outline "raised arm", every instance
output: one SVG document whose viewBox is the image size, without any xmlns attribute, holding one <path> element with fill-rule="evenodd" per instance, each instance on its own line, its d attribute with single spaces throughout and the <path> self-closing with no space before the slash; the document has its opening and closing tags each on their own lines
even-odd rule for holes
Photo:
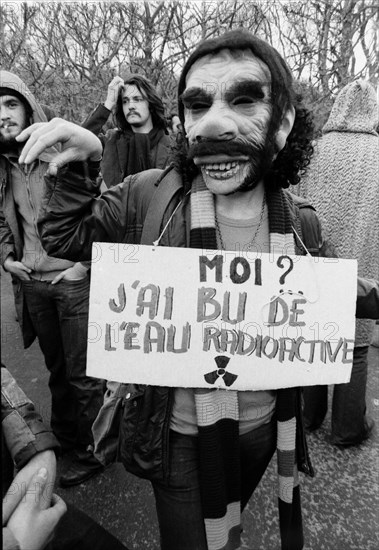
<svg viewBox="0 0 379 550">
<path fill-rule="evenodd" d="M 108 86 L 107 95 L 105 102 L 98 105 L 98 106 L 87 118 L 83 123 L 82 126 L 97 135 L 103 141 L 104 136 L 101 132 L 103 127 L 106 123 L 113 109 L 115 108 L 120 89 L 123 86 L 124 82 L 122 78 L 116 75 L 112 80 Z"/>
<path fill-rule="evenodd" d="M 102 143 L 104 142 L 104 135 L 103 128 L 107 121 L 111 113 L 103 104 L 99 104 L 96 108 L 87 118 L 83 123 L 82 127 L 89 130 L 99 137 Z"/>
</svg>

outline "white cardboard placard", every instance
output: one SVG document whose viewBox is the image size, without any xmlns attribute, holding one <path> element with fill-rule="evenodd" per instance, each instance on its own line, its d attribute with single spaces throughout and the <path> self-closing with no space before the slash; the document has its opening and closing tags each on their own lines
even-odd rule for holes
<svg viewBox="0 0 379 550">
<path fill-rule="evenodd" d="M 116 381 L 178 387 L 216 387 L 243 390 L 256 390 L 348 382 L 350 378 L 354 343 L 357 276 L 356 260 L 348 260 L 267 254 L 245 253 L 121 244 L 93 243 L 87 363 L 87 375 Z"/>
</svg>

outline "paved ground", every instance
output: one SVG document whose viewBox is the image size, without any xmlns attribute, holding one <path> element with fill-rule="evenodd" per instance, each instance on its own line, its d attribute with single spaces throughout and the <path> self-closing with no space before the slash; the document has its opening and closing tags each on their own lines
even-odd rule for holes
<svg viewBox="0 0 379 550">
<path fill-rule="evenodd" d="M 376 428 L 371 439 L 358 447 L 342 450 L 333 447 L 328 440 L 330 421 L 329 415 L 322 428 L 309 437 L 309 444 L 316 475 L 314 479 L 301 478 L 306 550 L 378 550 L 379 502 L 379 481 L 378 477 L 379 440 Z M 127 474 L 118 463 L 112 466 L 101 475 L 76 488 L 56 490 L 65 500 L 70 501 L 85 511 L 134 550 L 159 550 L 156 517 L 151 489 L 149 483 Z M 8 274 L 1 272 L 1 303 L 2 359 L 45 418 L 49 418 L 50 397 L 47 387 L 47 377 L 42 355 L 36 342 L 27 351 L 23 350 L 18 326 L 16 321 Z M 275 462 L 274 459 L 244 514 L 243 550 L 276 550 L 280 548 L 278 532 Z M 379 348 L 371 347 L 367 399 L 368 410 L 379 426 Z"/>
</svg>

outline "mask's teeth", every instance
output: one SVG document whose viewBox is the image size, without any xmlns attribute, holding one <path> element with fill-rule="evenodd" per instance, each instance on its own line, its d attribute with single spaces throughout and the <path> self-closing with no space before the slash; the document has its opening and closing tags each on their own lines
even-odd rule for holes
<svg viewBox="0 0 379 550">
<path fill-rule="evenodd" d="M 223 163 L 218 163 L 208 164 L 204 165 L 204 168 L 208 170 L 214 170 L 227 171 L 231 169 L 236 167 L 239 163 L 235 161 L 231 162 Z"/>
</svg>

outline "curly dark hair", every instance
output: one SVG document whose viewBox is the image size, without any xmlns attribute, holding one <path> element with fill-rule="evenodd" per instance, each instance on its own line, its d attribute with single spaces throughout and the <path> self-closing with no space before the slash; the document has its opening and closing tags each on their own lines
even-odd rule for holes
<svg viewBox="0 0 379 550">
<path fill-rule="evenodd" d="M 152 118 L 152 123 L 155 128 L 160 128 L 166 131 L 167 125 L 163 103 L 152 84 L 144 76 L 137 74 L 133 74 L 124 80 L 124 85 L 120 88 L 115 109 L 114 116 L 115 121 L 118 128 L 123 131 L 129 131 L 132 129 L 129 123 L 126 121 L 123 110 L 123 93 L 126 85 L 133 85 L 137 87 L 141 94 L 147 98 L 149 104 L 149 108 Z"/>
<path fill-rule="evenodd" d="M 305 107 L 302 95 L 295 92 L 292 75 L 285 61 L 273 47 L 244 29 L 239 29 L 226 33 L 221 36 L 202 42 L 193 52 L 186 63 L 181 74 L 178 87 L 178 106 L 179 116 L 184 128 L 184 107 L 180 97 L 185 88 L 186 77 L 192 65 L 200 58 L 206 55 L 213 55 L 225 48 L 231 50 L 238 57 L 238 50 L 249 49 L 268 66 L 271 76 L 271 86 L 272 112 L 267 131 L 267 145 L 270 152 L 275 149 L 274 139 L 285 113 L 290 106 L 294 107 L 296 114 L 293 127 L 287 139 L 285 147 L 280 151 L 273 162 L 269 159 L 264 159 L 268 167 L 265 173 L 265 185 L 267 189 L 284 188 L 298 184 L 302 175 L 309 163 L 313 152 L 312 141 L 314 133 L 313 118 L 310 111 Z M 188 145 L 184 137 L 178 139 L 175 150 L 174 163 L 178 170 L 182 173 L 185 187 L 189 188 L 194 177 L 198 173 L 198 169 L 187 157 Z"/>
<path fill-rule="evenodd" d="M 313 151 L 312 141 L 314 136 L 314 126 L 312 113 L 304 106 L 302 96 L 298 93 L 294 99 L 293 104 L 296 114 L 294 124 L 292 130 L 287 138 L 285 146 L 278 154 L 272 165 L 265 175 L 265 184 L 266 188 L 287 188 L 291 185 L 297 185 L 310 162 Z"/>
</svg>

